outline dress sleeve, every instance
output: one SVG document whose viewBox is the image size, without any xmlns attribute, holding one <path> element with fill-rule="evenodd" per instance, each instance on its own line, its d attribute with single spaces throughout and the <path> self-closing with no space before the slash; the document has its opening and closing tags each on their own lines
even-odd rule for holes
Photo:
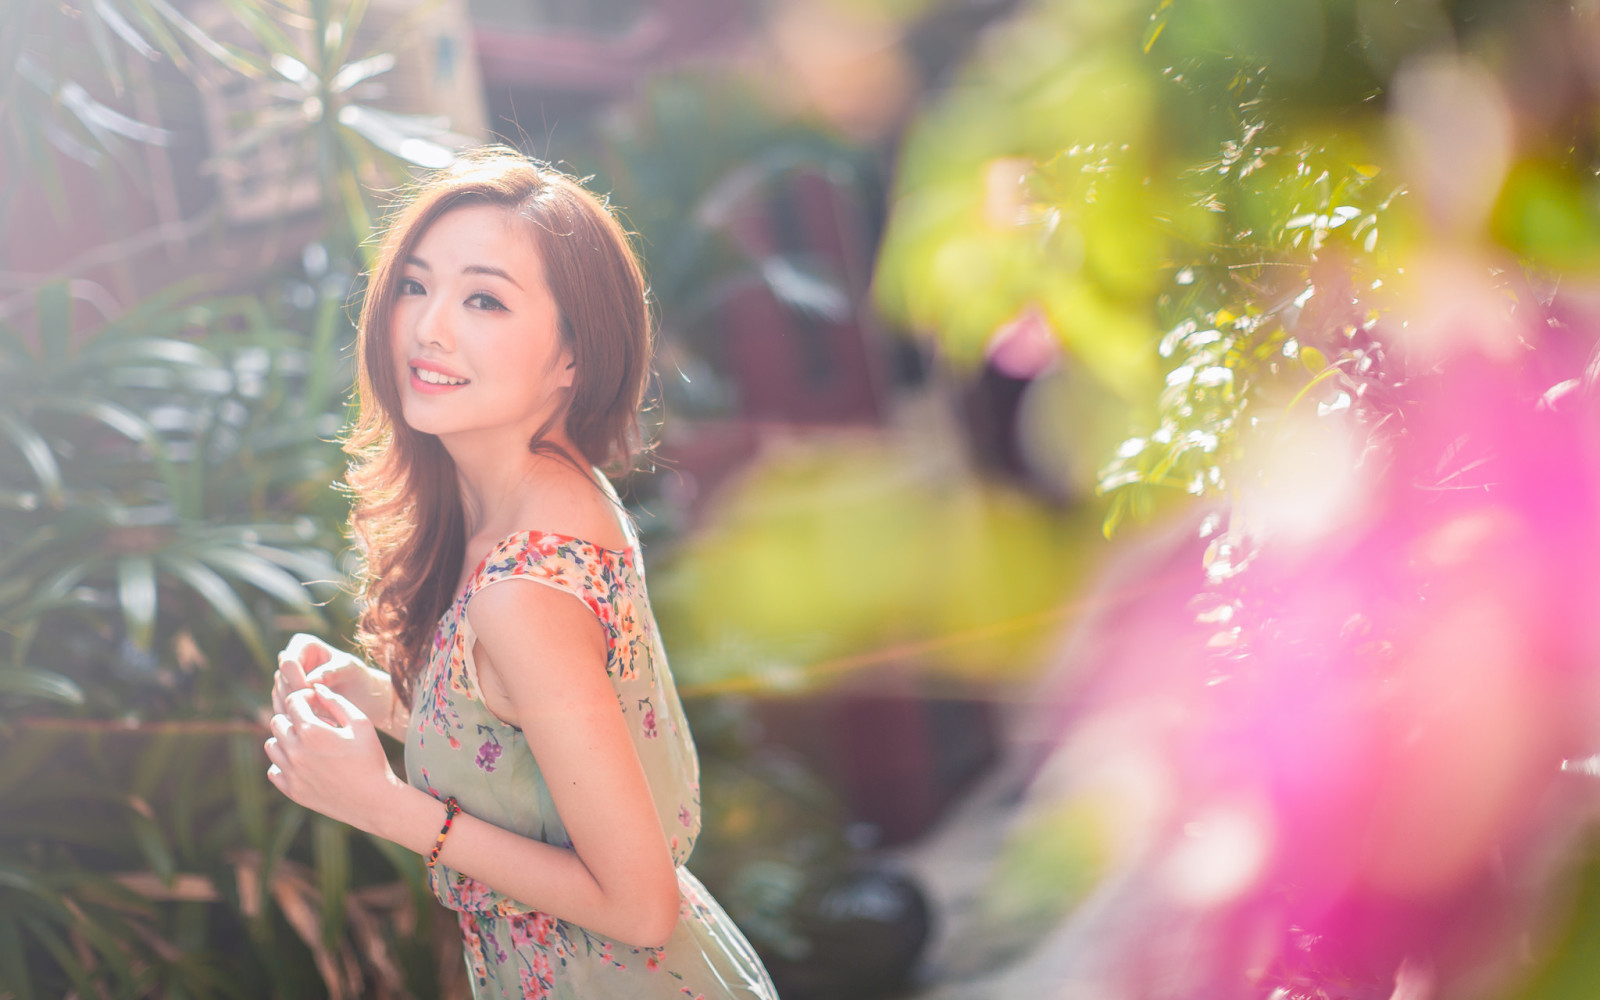
<svg viewBox="0 0 1600 1000">
<path fill-rule="evenodd" d="M 618 618 L 617 607 L 618 580 L 622 553 L 600 547 L 586 541 L 555 533 L 523 532 L 505 539 L 492 550 L 469 588 L 469 597 L 486 587 L 506 580 L 523 579 L 567 592 L 583 603 L 598 619 L 607 632 L 608 644 L 615 638 Z"/>
</svg>

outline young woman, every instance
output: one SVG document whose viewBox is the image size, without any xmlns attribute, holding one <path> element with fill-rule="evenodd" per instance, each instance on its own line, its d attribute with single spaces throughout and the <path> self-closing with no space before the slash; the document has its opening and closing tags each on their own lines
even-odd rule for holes
<svg viewBox="0 0 1600 1000">
<path fill-rule="evenodd" d="M 311 637 L 299 637 L 282 656 L 273 689 L 269 779 L 293 801 L 422 854 L 439 902 L 458 912 L 475 998 L 771 998 L 777 994 L 746 940 L 684 865 L 699 829 L 698 762 L 649 607 L 638 544 L 600 467 L 625 468 L 640 442 L 637 423 L 652 347 L 644 280 L 625 233 L 604 206 L 571 179 L 506 149 L 477 152 L 421 184 L 387 229 L 363 310 L 358 341 L 360 415 L 351 440 L 352 530 L 366 558 L 359 642 L 374 668 Z M 405 742 L 406 782 L 395 777 L 376 736 L 379 729 Z"/>
</svg>

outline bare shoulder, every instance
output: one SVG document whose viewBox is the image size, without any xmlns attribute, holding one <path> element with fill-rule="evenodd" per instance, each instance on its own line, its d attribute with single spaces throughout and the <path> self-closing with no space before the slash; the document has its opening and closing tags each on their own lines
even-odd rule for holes
<svg viewBox="0 0 1600 1000">
<path fill-rule="evenodd" d="M 522 508 L 520 520 L 527 529 L 561 534 L 589 541 L 606 548 L 619 549 L 627 547 L 628 540 L 622 525 L 623 512 L 595 478 L 560 460 L 544 458 L 537 467 L 538 477 Z"/>
<path fill-rule="evenodd" d="M 555 645 L 604 643 L 604 633 L 594 612 L 578 595 L 565 588 L 532 576 L 518 576 L 500 581 L 498 585 L 483 588 L 472 595 L 466 609 L 474 634 L 493 648 L 512 649 Z"/>
</svg>

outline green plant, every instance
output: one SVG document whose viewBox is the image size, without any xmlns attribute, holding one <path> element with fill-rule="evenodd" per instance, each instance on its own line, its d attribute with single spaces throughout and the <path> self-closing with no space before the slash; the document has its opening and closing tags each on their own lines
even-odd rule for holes
<svg viewBox="0 0 1600 1000">
<path fill-rule="evenodd" d="M 159 723 L 137 729 L 87 722 L 37 720 L 0 732 L 0 788 L 13 804 L 0 826 L 7 861 L 0 869 L 0 988 L 21 1000 L 77 992 L 82 995 L 252 998 L 274 996 L 412 996 L 432 972 L 425 943 L 431 905 L 415 860 L 386 842 L 359 837 L 271 793 L 256 730 L 238 723 Z"/>
<path fill-rule="evenodd" d="M 325 489 L 336 473 L 335 426 L 319 413 L 301 413 L 293 398 L 305 360 L 288 335 L 271 327 L 250 299 L 179 306 L 175 295 L 162 296 L 99 326 L 74 344 L 60 334 L 73 304 L 70 285 L 55 282 L 39 290 L 31 334 L 2 329 L 0 431 L 13 457 L 0 472 L 0 580 L 0 634 L 12 669 L 46 664 L 88 688 L 91 712 L 109 715 L 177 708 L 170 699 L 150 700 L 150 686 L 215 703 L 212 711 L 255 703 L 235 690 L 260 685 L 227 665 L 237 642 L 254 665 L 271 668 L 270 641 L 288 625 L 327 622 L 306 585 L 336 586 L 338 573 L 327 553 L 337 539 L 294 510 L 310 489 Z M 193 618 L 202 607 L 227 629 L 228 641 Z M 200 346 L 196 332 L 237 326 Z M 210 684 L 192 675 L 203 664 L 218 665 Z"/>
<path fill-rule="evenodd" d="M 229 8 L 248 31 L 254 43 L 250 50 L 238 50 L 239 71 L 273 81 L 272 104 L 242 121 L 240 138 L 215 154 L 223 160 L 244 156 L 265 140 L 287 144 L 292 151 L 286 178 L 311 170 L 318 178 L 327 237 L 336 256 L 357 256 L 374 225 L 376 185 L 404 180 L 412 166 L 435 168 L 450 164 L 454 149 L 471 140 L 451 132 L 446 119 L 387 111 L 371 102 L 384 91 L 377 79 L 396 65 L 391 49 L 438 5 L 434 2 L 419 4 L 367 50 L 354 49 L 368 8 L 367 0 L 227 0 Z"/>
<path fill-rule="evenodd" d="M 294 629 L 345 632 L 351 612 L 340 563 L 344 501 L 330 488 L 344 466 L 337 440 L 349 377 L 351 283 L 374 210 L 372 185 L 402 178 L 406 164 L 447 158 L 444 123 L 385 112 L 369 104 L 394 35 L 357 57 L 351 50 L 365 3 L 229 3 L 251 39 L 238 47 L 214 40 L 164 0 L 24 1 L 0 23 L 0 49 L 26 68 L 0 85 L 7 196 L 36 187 L 62 203 L 57 163 L 74 157 L 142 184 L 136 149 L 169 140 L 142 115 L 146 59 L 275 81 L 281 103 L 245 122 L 245 139 L 215 156 L 241 158 L 265 135 L 286 138 L 321 186 L 325 235 L 305 254 L 303 274 L 272 267 L 230 282 L 236 297 L 173 287 L 119 313 L 89 281 L 49 277 L 7 299 L 0 324 L 0 785 L 10 805 L 0 836 L 0 993 L 26 998 L 64 995 L 201 997 L 414 996 L 432 979 L 427 896 L 418 859 L 286 803 L 266 782 L 259 721 L 275 648 Z"/>
<path fill-rule="evenodd" d="M 753 285 L 765 287 L 782 306 L 803 316 L 839 321 L 854 308 L 844 278 L 824 262 L 786 243 L 781 232 L 771 245 L 741 237 L 752 209 L 777 197 L 798 175 L 813 173 L 857 194 L 868 182 L 867 163 L 861 152 L 815 125 L 785 119 L 724 76 L 680 74 L 654 80 L 630 112 L 611 121 L 598 160 L 650 263 L 651 297 L 658 310 L 668 362 L 677 365 L 682 378 L 667 378 L 662 387 L 686 412 L 715 412 L 728 402 L 716 379 L 725 376 L 714 314 L 734 294 Z"/>
</svg>

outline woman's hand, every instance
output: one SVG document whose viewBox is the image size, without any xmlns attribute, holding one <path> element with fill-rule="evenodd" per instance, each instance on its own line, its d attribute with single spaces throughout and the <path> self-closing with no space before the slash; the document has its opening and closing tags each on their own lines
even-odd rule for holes
<svg viewBox="0 0 1600 1000">
<path fill-rule="evenodd" d="M 321 683 L 351 703 L 380 730 L 398 739 L 404 739 L 404 719 L 398 717 L 397 702 L 388 675 L 368 667 L 359 658 L 338 650 L 312 635 L 298 632 L 280 654 L 272 691 L 274 714 L 285 714 L 287 696 L 294 691 L 309 689 L 312 684 Z"/>
<path fill-rule="evenodd" d="M 368 832 L 375 832 L 376 825 L 386 814 L 397 788 L 404 787 L 392 770 L 371 721 L 355 705 L 323 684 L 313 682 L 311 686 L 292 690 L 284 699 L 284 711 L 274 715 L 269 724 L 272 735 L 264 745 L 271 764 L 267 773 L 269 780 L 290 799 L 312 810 Z"/>
</svg>

